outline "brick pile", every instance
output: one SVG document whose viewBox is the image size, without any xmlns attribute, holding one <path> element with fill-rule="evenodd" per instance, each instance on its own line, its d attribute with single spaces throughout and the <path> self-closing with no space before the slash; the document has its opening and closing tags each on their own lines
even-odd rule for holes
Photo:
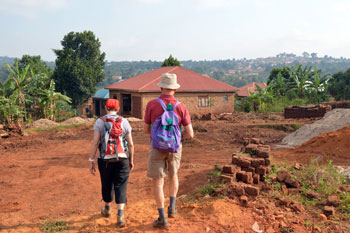
<svg viewBox="0 0 350 233">
<path fill-rule="evenodd" d="M 320 106 L 308 107 L 298 107 L 300 106 L 286 107 L 284 110 L 284 117 L 287 118 L 308 118 L 319 117 L 323 117 L 327 112 L 332 110 L 332 107 L 329 105 L 318 105 Z"/>
<path fill-rule="evenodd" d="M 248 139 L 244 139 L 244 146 L 239 154 L 235 153 L 232 154 L 232 161 L 230 165 L 224 165 L 221 177 L 220 177 L 223 183 L 229 184 L 235 194 L 239 196 L 245 195 L 254 196 L 258 196 L 261 190 L 262 184 L 261 186 L 260 182 L 265 180 L 265 175 L 270 172 L 270 161 L 269 156 L 270 150 L 270 146 L 262 144 L 261 140 L 256 138 L 252 138 Z"/>
</svg>

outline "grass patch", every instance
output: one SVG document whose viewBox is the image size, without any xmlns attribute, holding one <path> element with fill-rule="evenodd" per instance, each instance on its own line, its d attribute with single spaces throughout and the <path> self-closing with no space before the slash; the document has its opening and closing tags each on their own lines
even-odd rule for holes
<svg viewBox="0 0 350 233">
<path fill-rule="evenodd" d="M 197 195 L 204 197 L 205 196 L 209 196 L 213 197 L 216 192 L 216 190 L 222 186 L 222 182 L 220 181 L 220 177 L 222 172 L 222 168 L 221 166 L 216 164 L 215 166 L 214 164 L 214 169 L 207 172 L 208 180 L 208 184 L 198 189 L 193 193 L 185 196 L 182 200 L 184 202 L 196 202 L 200 201 L 196 199 Z"/>
<path fill-rule="evenodd" d="M 344 219 L 350 220 L 350 193 L 348 192 L 342 192 L 340 195 L 340 199 L 341 203 L 338 209 L 342 211 Z"/>
<path fill-rule="evenodd" d="M 81 126 L 85 124 L 83 123 L 79 123 L 81 124 L 64 125 L 52 127 L 44 128 L 28 129 L 24 130 L 25 133 L 31 132 L 35 132 L 50 131 L 57 131 L 66 129 L 71 128 L 76 128 Z"/>
<path fill-rule="evenodd" d="M 318 164 L 312 164 L 305 168 L 300 171 L 296 172 L 295 175 L 301 183 L 304 192 L 311 190 L 320 194 L 321 196 L 326 198 L 328 195 L 336 193 L 340 186 L 346 183 L 345 176 L 339 174 L 333 165 L 331 160 L 327 165 L 323 166 L 319 166 Z"/>
<path fill-rule="evenodd" d="M 64 221 L 49 221 L 44 223 L 41 228 L 41 231 L 49 233 L 60 232 L 64 231 L 68 231 L 69 229 L 66 222 Z"/>
<path fill-rule="evenodd" d="M 308 220 L 304 222 L 304 226 L 307 227 L 309 227 L 313 225 L 314 224 L 310 221 Z"/>
<path fill-rule="evenodd" d="M 222 172 L 222 168 L 221 166 L 216 164 L 215 166 L 214 164 L 214 170 L 211 170 L 207 172 L 207 174 L 209 177 L 209 183 L 205 186 L 199 189 L 197 192 L 204 196 L 208 195 L 210 196 L 215 193 L 216 189 L 222 186 L 222 182 L 220 182 L 220 176 Z"/>
</svg>

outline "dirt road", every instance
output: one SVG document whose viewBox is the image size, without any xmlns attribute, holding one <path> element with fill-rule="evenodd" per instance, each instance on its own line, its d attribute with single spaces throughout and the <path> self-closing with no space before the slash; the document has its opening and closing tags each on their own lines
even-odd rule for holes
<svg viewBox="0 0 350 233">
<path fill-rule="evenodd" d="M 92 176 L 88 169 L 88 156 L 92 134 L 91 125 L 59 131 L 32 132 L 27 136 L 0 140 L 0 230 L 4 232 L 38 232 L 42 224 L 46 221 L 55 221 L 62 220 L 67 221 L 72 232 L 90 232 L 119 231 L 115 227 L 115 218 L 105 219 L 101 217 L 99 211 L 103 204 L 101 200 L 99 176 Z M 269 144 L 280 141 L 293 124 L 302 124 L 311 120 L 301 120 L 297 122 L 290 120 L 284 120 L 281 115 L 242 115 L 238 114 L 223 120 L 207 121 L 197 121 L 193 123 L 196 135 L 196 139 L 184 142 L 184 148 L 181 169 L 179 175 L 180 182 L 179 199 L 183 196 L 194 192 L 208 182 L 207 171 L 212 169 L 215 164 L 229 164 L 232 152 L 239 151 L 244 137 L 259 137 Z M 261 216 L 250 209 L 239 206 L 237 202 L 227 199 L 191 204 L 178 202 L 179 206 L 180 217 L 170 221 L 169 232 L 245 232 L 250 229 L 255 221 L 266 228 L 268 224 Z M 128 223 L 123 231 L 130 232 L 142 232 L 153 231 L 152 222 L 157 216 L 156 206 L 153 197 L 150 179 L 146 177 L 148 146 L 148 139 L 142 132 L 142 122 L 132 122 L 133 135 L 136 146 L 135 151 L 135 170 L 131 173 L 128 191 L 128 203 L 125 212 Z"/>
</svg>

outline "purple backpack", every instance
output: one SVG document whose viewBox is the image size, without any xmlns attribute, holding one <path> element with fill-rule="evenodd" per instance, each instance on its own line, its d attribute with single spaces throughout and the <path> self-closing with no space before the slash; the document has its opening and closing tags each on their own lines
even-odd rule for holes
<svg viewBox="0 0 350 233">
<path fill-rule="evenodd" d="M 157 118 L 152 125 L 151 132 L 151 137 L 153 142 L 152 145 L 153 147 L 162 151 L 173 152 L 177 152 L 181 142 L 181 131 L 179 125 L 179 119 L 177 115 L 176 115 L 174 111 L 177 106 L 181 102 L 176 102 L 173 108 L 170 103 L 166 106 L 160 98 L 157 99 L 161 105 L 164 111 L 162 115 Z"/>
</svg>

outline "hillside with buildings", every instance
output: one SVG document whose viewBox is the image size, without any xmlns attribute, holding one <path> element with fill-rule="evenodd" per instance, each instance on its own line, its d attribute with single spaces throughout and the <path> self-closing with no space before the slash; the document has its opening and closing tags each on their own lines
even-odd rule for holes
<svg viewBox="0 0 350 233">
<path fill-rule="evenodd" d="M 304 52 L 300 57 L 292 53 L 281 53 L 271 57 L 248 59 L 244 58 L 240 59 L 212 60 L 199 60 L 201 61 L 187 60 L 181 61 L 181 65 L 185 68 L 201 74 L 204 74 L 216 79 L 238 87 L 240 87 L 252 82 L 266 82 L 270 72 L 274 67 L 292 66 L 298 63 L 303 65 L 312 66 L 316 66 L 325 73 L 332 73 L 342 72 L 350 67 L 350 59 L 341 57 L 337 58 L 327 55 L 320 57 L 315 53 L 310 53 Z M 122 77 L 122 79 L 127 79 L 160 67 L 163 61 L 149 61 L 106 61 L 105 70 L 105 79 L 96 86 L 100 88 L 114 83 Z M 9 73 L 4 64 L 13 64 L 15 58 L 0 56 L 0 80 L 2 81 L 6 79 Z M 50 67 L 54 67 L 54 62 L 46 62 Z"/>
</svg>

